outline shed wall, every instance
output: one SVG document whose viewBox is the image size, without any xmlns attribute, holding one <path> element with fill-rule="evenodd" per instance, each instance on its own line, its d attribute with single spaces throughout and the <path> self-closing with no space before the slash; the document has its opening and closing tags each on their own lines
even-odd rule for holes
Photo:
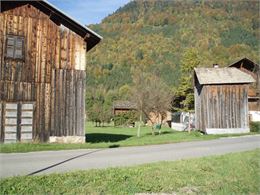
<svg viewBox="0 0 260 195">
<path fill-rule="evenodd" d="M 196 83 L 195 92 L 195 104 L 196 124 L 196 128 L 201 130 L 206 131 L 206 129 L 239 129 L 248 128 L 248 98 L 247 100 L 248 85 L 206 85 L 202 86 Z"/>
</svg>

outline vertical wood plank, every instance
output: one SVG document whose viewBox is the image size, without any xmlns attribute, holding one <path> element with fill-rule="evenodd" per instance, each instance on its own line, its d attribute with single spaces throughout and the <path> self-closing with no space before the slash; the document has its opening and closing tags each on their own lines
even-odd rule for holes
<svg viewBox="0 0 260 195">
<path fill-rule="evenodd" d="M 17 141 L 21 141 L 21 104 L 20 101 L 17 105 Z"/>
</svg>

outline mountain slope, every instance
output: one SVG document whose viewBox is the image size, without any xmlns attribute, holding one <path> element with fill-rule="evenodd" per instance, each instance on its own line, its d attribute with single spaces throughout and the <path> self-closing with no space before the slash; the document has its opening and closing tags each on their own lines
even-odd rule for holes
<svg viewBox="0 0 260 195">
<path fill-rule="evenodd" d="M 94 88 L 101 85 L 107 90 L 114 90 L 115 93 L 119 93 L 119 88 L 131 86 L 132 80 L 131 75 L 134 69 L 140 69 L 143 71 L 157 74 L 172 88 L 177 86 L 181 78 L 180 71 L 180 66 L 183 55 L 186 51 L 192 48 L 197 51 L 198 57 L 200 62 L 200 66 L 211 66 L 214 62 L 224 66 L 243 57 L 248 57 L 259 64 L 259 44 L 260 36 L 259 13 L 259 1 L 210 1 L 198 0 L 194 1 L 152 0 L 138 0 L 129 3 L 104 19 L 101 24 L 92 25 L 91 28 L 101 34 L 104 38 L 103 42 L 88 54 L 87 73 L 87 87 Z"/>
</svg>

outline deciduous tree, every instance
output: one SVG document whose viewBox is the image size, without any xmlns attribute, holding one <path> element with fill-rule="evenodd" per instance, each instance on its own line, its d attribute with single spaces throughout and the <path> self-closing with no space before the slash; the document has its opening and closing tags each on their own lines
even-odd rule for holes
<svg viewBox="0 0 260 195">
<path fill-rule="evenodd" d="M 170 90 L 168 86 L 157 76 L 150 74 L 145 73 L 137 69 L 133 75 L 133 79 L 134 85 L 132 89 L 132 101 L 136 102 L 139 113 L 140 118 L 138 127 L 137 136 L 140 136 L 140 130 L 141 122 L 143 122 L 143 115 L 152 122 L 152 133 L 154 136 L 154 126 L 156 122 L 158 122 L 162 126 L 162 122 L 165 117 L 168 110 L 170 110 L 171 104 L 172 95 Z M 155 121 L 151 118 L 152 114 L 157 118 L 161 118 L 161 121 Z"/>
</svg>

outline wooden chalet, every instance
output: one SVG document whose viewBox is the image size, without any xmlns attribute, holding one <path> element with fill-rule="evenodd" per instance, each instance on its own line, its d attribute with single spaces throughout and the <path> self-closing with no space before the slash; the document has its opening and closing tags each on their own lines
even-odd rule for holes
<svg viewBox="0 0 260 195">
<path fill-rule="evenodd" d="M 260 66 L 252 61 L 246 58 L 244 58 L 240 60 L 228 66 L 237 68 L 242 71 L 252 76 L 256 81 L 257 82 L 253 83 L 249 86 L 248 97 L 249 111 L 260 111 Z"/>
<path fill-rule="evenodd" d="M 46 1 L 37 0 L 35 1 L 6 1 L 1 0 L 0 27 L 0 141 L 6 143 L 13 142 L 39 141 L 44 142 L 48 141 L 53 142 L 85 142 L 84 129 L 85 103 L 85 78 L 86 52 L 93 48 L 103 38 L 88 28 L 80 24 Z"/>
<path fill-rule="evenodd" d="M 241 71 L 236 68 L 195 68 L 194 76 L 195 110 L 195 128 L 203 131 L 208 134 L 215 134 L 238 133 L 244 133 L 249 132 L 248 109 L 248 92 L 249 84 L 255 82 L 252 76 L 245 73 Z"/>
</svg>

